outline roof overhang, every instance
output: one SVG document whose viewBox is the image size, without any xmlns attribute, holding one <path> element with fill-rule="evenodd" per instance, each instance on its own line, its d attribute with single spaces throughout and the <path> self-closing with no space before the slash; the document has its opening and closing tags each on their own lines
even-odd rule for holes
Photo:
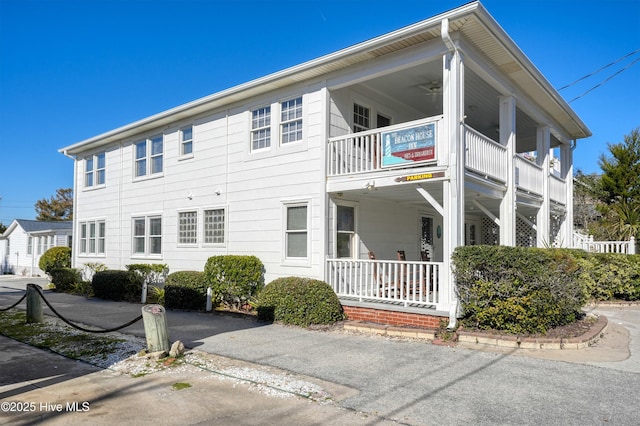
<svg viewBox="0 0 640 426">
<path fill-rule="evenodd" d="M 475 1 L 417 23 L 324 56 L 213 94 L 151 116 L 63 148 L 58 151 L 70 156 L 149 131 L 172 124 L 182 119 L 210 111 L 220 109 L 237 102 L 287 86 L 315 78 L 440 37 L 442 19 L 449 19 L 449 32 L 459 32 L 468 39 L 497 67 L 560 124 L 573 140 L 590 136 L 591 132 L 566 102 L 479 2 Z"/>
</svg>

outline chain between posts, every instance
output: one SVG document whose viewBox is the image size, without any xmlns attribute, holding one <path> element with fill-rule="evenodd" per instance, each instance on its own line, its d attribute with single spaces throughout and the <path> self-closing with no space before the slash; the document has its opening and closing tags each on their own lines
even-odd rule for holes
<svg viewBox="0 0 640 426">
<path fill-rule="evenodd" d="M 84 332 L 95 333 L 105 333 L 114 332 L 120 330 L 129 326 L 142 319 L 142 315 L 141 315 L 130 321 L 120 326 L 114 328 L 108 329 L 102 329 L 98 330 L 92 329 L 88 329 L 73 323 L 69 320 L 65 318 L 56 310 L 45 297 L 43 293 L 41 288 L 35 284 L 31 283 L 26 286 L 33 286 L 41 298 L 54 314 L 64 322 L 70 326 Z M 10 307 L 5 309 L 6 308 L 0 309 L 0 311 L 5 311 L 10 309 L 16 306 L 26 298 L 26 292 L 20 300 Z"/>
</svg>

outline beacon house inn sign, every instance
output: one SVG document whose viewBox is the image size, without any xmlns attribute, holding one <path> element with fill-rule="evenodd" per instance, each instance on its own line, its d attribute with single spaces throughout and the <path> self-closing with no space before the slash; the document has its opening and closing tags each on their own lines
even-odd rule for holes
<svg viewBox="0 0 640 426">
<path fill-rule="evenodd" d="M 383 151 L 382 166 L 387 167 L 417 162 L 432 161 L 436 159 L 435 150 L 435 123 L 431 123 L 414 127 L 382 133 Z"/>
</svg>

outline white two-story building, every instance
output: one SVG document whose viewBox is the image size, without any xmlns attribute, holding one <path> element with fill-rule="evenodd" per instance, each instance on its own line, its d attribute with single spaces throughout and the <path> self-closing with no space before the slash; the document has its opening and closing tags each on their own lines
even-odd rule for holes
<svg viewBox="0 0 640 426">
<path fill-rule="evenodd" d="M 473 2 L 415 24 L 319 58 L 194 101 L 66 147 L 59 151 L 75 159 L 74 263 L 101 262 L 112 268 L 123 268 L 127 263 L 167 263 L 171 270 L 202 270 L 208 256 L 226 254 L 256 255 L 265 265 L 266 280 L 293 275 L 323 279 L 334 288 L 350 317 L 400 324 L 433 325 L 443 316 L 455 316 L 456 307 L 450 257 L 455 247 L 471 244 L 542 246 L 554 244 L 567 245 L 572 239 L 572 152 L 576 140 L 590 136 L 589 129 L 479 2 Z"/>
</svg>

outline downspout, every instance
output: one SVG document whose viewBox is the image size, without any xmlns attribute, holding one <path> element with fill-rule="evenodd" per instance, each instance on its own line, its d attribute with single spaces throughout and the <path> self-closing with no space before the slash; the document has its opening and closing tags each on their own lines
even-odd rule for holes
<svg viewBox="0 0 640 426">
<path fill-rule="evenodd" d="M 459 308 L 459 301 L 455 292 L 455 286 L 456 288 L 455 280 L 452 273 L 451 278 L 452 288 L 451 298 L 451 302 L 449 310 L 449 323 L 446 329 L 452 330 L 456 328 L 457 324 L 457 319 Z M 447 17 L 441 21 L 441 37 L 449 52 L 454 52 L 456 57 L 459 57 L 459 52 L 449 34 L 449 21 Z M 451 268 L 451 259 L 448 263 L 450 270 Z M 460 120 L 464 121 L 464 117 Z M 458 165 L 459 167 L 464 165 Z"/>
<path fill-rule="evenodd" d="M 64 150 L 62 154 L 71 159 L 74 161 L 73 190 L 73 200 L 72 219 L 72 244 L 71 251 L 72 249 L 71 260 L 71 267 L 74 268 L 76 267 L 75 256 L 75 251 L 76 244 L 75 239 L 73 236 L 75 234 L 74 230 L 76 229 L 76 219 L 77 197 L 77 190 L 76 186 L 77 178 L 77 157 L 69 154 L 67 150 Z"/>
</svg>

